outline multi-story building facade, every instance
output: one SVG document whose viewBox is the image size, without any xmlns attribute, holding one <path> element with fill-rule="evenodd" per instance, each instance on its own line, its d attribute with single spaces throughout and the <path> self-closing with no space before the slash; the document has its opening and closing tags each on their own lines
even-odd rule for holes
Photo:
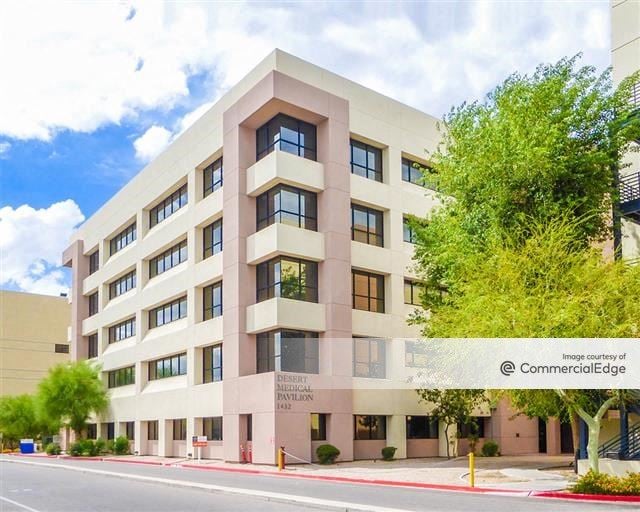
<svg viewBox="0 0 640 512">
<path fill-rule="evenodd" d="M 55 365 L 69 360 L 69 325 L 71 314 L 71 307 L 67 298 L 11 291 L 0 290 L 0 395 L 16 395 L 35 392 L 39 381 L 46 376 L 49 369 Z"/>
<path fill-rule="evenodd" d="M 278 446 L 305 460 L 312 460 L 318 444 L 330 443 L 340 448 L 342 460 L 378 457 L 383 446 L 397 446 L 397 457 L 433 456 L 447 452 L 442 426 L 428 416 L 429 406 L 419 403 L 415 391 L 392 384 L 407 366 L 420 365 L 420 349 L 397 338 L 417 336 L 419 330 L 405 321 L 418 302 L 419 286 L 412 271 L 413 235 L 403 219 L 412 214 L 424 218 L 437 203 L 435 192 L 419 184 L 413 162 L 425 166 L 438 141 L 436 119 L 304 61 L 276 50 L 226 94 L 200 119 L 79 228 L 64 255 L 64 263 L 73 268 L 72 356 L 76 359 L 93 359 L 101 364 L 111 398 L 110 409 L 91 430 L 100 437 L 129 436 L 137 453 L 176 456 L 193 454 L 192 435 L 206 435 L 209 441 L 201 456 L 240 462 L 250 456 L 257 463 L 274 463 Z M 481 418 L 481 435 L 499 440 L 505 453 L 537 452 L 539 441 L 538 421 L 521 418 L 514 420 L 502 405 L 492 419 Z"/>
</svg>

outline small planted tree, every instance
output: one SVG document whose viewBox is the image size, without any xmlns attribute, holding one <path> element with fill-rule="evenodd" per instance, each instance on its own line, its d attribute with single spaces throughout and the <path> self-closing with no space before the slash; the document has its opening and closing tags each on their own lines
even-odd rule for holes
<svg viewBox="0 0 640 512">
<path fill-rule="evenodd" d="M 47 377 L 41 381 L 38 387 L 38 397 L 44 416 L 72 429 L 79 438 L 83 438 L 88 418 L 93 414 L 98 414 L 105 410 L 108 405 L 107 392 L 101 379 L 99 368 L 90 365 L 83 361 L 58 365 L 51 369 Z"/>
</svg>

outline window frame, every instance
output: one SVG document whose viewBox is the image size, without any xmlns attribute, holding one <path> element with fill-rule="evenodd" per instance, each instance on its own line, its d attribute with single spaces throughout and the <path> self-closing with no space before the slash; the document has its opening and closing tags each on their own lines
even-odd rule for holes
<svg viewBox="0 0 640 512">
<path fill-rule="evenodd" d="M 187 357 L 187 352 L 182 352 L 180 353 L 148 361 L 147 367 L 148 365 L 148 381 L 162 380 L 163 379 L 187 375 L 188 368 Z M 157 372 L 160 365 L 162 366 L 161 372 Z"/>
<path fill-rule="evenodd" d="M 93 316 L 99 312 L 99 300 L 98 291 L 95 291 L 95 292 L 91 294 L 87 297 L 88 299 L 88 315 L 89 317 Z"/>
<path fill-rule="evenodd" d="M 411 219 L 407 215 L 403 215 L 403 241 L 415 245 L 416 243 L 416 233 L 411 225 Z"/>
<path fill-rule="evenodd" d="M 98 271 L 100 267 L 99 262 L 99 249 L 94 250 L 89 256 L 89 275 L 91 275 Z"/>
<path fill-rule="evenodd" d="M 88 359 L 92 359 L 98 357 L 98 333 L 94 333 L 87 336 L 87 353 Z"/>
<path fill-rule="evenodd" d="M 173 441 L 186 441 L 187 431 L 186 418 L 180 418 L 176 419 L 173 419 L 173 435 L 172 437 Z"/>
<path fill-rule="evenodd" d="M 278 184 L 267 191 L 259 195 L 256 199 L 256 232 L 276 223 L 280 223 L 295 226 L 295 224 L 286 222 L 281 222 L 283 218 L 297 218 L 297 228 L 306 229 L 313 231 L 317 231 L 318 218 L 317 201 L 317 194 L 294 186 L 283 184 Z M 282 193 L 283 192 L 297 195 L 297 212 L 291 211 L 283 208 Z"/>
<path fill-rule="evenodd" d="M 203 228 L 203 260 L 208 258 L 223 251 L 223 219 L 219 218 Z M 208 247 L 206 241 L 207 238 L 207 230 L 211 230 L 211 243 Z M 214 234 L 218 228 L 220 231 L 220 238 L 219 242 L 215 242 Z"/>
<path fill-rule="evenodd" d="M 260 160 L 275 150 L 287 152 L 310 160 L 317 161 L 317 127 L 311 123 L 306 122 L 283 113 L 278 113 L 256 130 L 256 161 Z M 297 134 L 297 143 L 283 138 L 282 131 L 283 126 L 289 130 Z M 307 145 L 306 139 L 308 134 L 304 133 L 305 140 L 301 142 L 302 127 L 309 130 L 310 136 L 313 140 L 313 145 Z M 287 128 L 283 121 L 291 121 L 296 124 L 296 129 Z M 296 148 L 296 152 L 290 151 L 286 149 L 282 149 L 283 143 L 288 147 Z M 261 148 L 263 142 L 267 144 Z M 277 127 L 277 131 L 273 128 Z M 262 139 L 264 135 L 264 142 Z"/>
<path fill-rule="evenodd" d="M 223 284 L 222 280 L 202 288 L 203 319 L 205 321 L 222 316 L 223 314 Z M 215 304 L 216 290 L 219 290 L 219 303 Z M 210 300 L 211 306 L 207 308 L 207 303 L 208 293 L 211 298 Z"/>
<path fill-rule="evenodd" d="M 111 300 L 125 294 L 130 291 L 135 289 L 137 285 L 137 280 L 136 271 L 135 269 L 109 283 L 109 299 Z"/>
<path fill-rule="evenodd" d="M 131 338 L 136 336 L 136 318 L 135 316 L 120 322 L 109 327 L 108 334 L 108 343 L 110 344 L 119 342 L 125 339 Z"/>
<path fill-rule="evenodd" d="M 147 420 L 147 441 L 158 441 L 159 433 L 159 420 Z"/>
<path fill-rule="evenodd" d="M 121 231 L 112 237 L 109 242 L 110 250 L 110 256 L 112 256 L 119 252 L 136 241 L 137 237 L 137 230 L 136 221 L 135 221 L 129 225 Z"/>
<path fill-rule="evenodd" d="M 188 255 L 187 240 L 184 239 L 156 256 L 149 260 L 149 279 L 156 277 L 188 260 Z M 169 262 L 169 266 L 166 265 L 167 257 Z M 162 270 L 159 270 L 161 265 Z"/>
<path fill-rule="evenodd" d="M 125 367 L 116 369 L 108 371 L 107 374 L 108 388 L 111 389 L 135 384 L 135 365 Z"/>
<path fill-rule="evenodd" d="M 54 353 L 67 354 L 69 354 L 69 344 L 63 343 L 55 343 L 54 349 Z"/>
<path fill-rule="evenodd" d="M 384 212 L 379 210 L 358 204 L 352 203 L 351 206 L 351 239 L 354 241 L 380 247 L 384 247 Z M 356 228 L 355 217 L 356 211 L 365 214 L 367 219 L 366 231 Z M 371 232 L 371 225 L 370 221 L 372 216 L 375 218 L 376 228 L 375 232 Z M 356 239 L 356 233 L 361 233 L 365 235 L 366 241 Z M 379 221 L 379 232 L 377 231 L 378 225 Z M 373 244 L 372 242 L 372 238 L 374 238 Z"/>
<path fill-rule="evenodd" d="M 360 337 L 354 335 L 352 344 L 353 356 L 353 377 L 363 378 L 386 379 L 386 342 L 384 338 Z M 357 345 L 367 343 L 367 358 L 365 362 L 357 359 L 358 352 Z M 377 360 L 372 362 L 372 345 L 376 345 Z M 366 374 L 358 370 L 358 366 L 366 366 L 367 369 Z"/>
<path fill-rule="evenodd" d="M 422 306 L 422 298 L 425 292 L 425 286 L 422 282 L 410 279 L 404 279 L 403 297 L 405 305 L 418 306 Z M 409 288 L 409 302 L 407 302 L 407 291 Z"/>
<path fill-rule="evenodd" d="M 309 331 L 300 331 L 292 329 L 277 329 L 269 331 L 256 334 L 256 373 L 267 373 L 275 371 L 282 372 L 290 372 L 310 374 L 319 374 L 319 340 L 318 333 Z M 295 339 L 298 344 L 304 338 L 304 368 L 289 366 L 290 360 L 284 357 L 285 368 L 283 368 L 283 334 L 285 334 L 284 339 Z"/>
<path fill-rule="evenodd" d="M 418 340 L 405 340 L 405 367 L 418 368 L 423 368 L 427 367 L 428 363 L 426 360 L 424 363 L 416 362 L 416 359 L 427 356 L 427 352 L 426 348 L 423 343 Z"/>
<path fill-rule="evenodd" d="M 436 416 L 422 415 L 406 415 L 406 439 L 439 439 L 439 420 Z M 411 425 L 412 421 L 418 419 L 423 420 L 426 425 L 417 425 L 414 427 Z M 422 432 L 416 433 L 419 426 L 421 431 Z"/>
<path fill-rule="evenodd" d="M 214 382 L 221 382 L 223 379 L 223 358 L 222 343 L 215 344 L 204 347 L 202 352 L 203 384 Z M 209 358 L 210 364 L 206 363 Z M 216 352 L 218 355 L 216 358 Z"/>
<path fill-rule="evenodd" d="M 359 270 L 352 269 L 352 309 L 380 313 L 384 314 L 386 306 L 385 302 L 385 275 Z M 356 276 L 367 277 L 367 295 L 364 295 L 356 293 Z M 372 297 L 371 292 L 371 280 L 376 279 L 376 286 L 381 292 L 381 297 Z M 356 299 L 367 299 L 367 309 L 356 307 Z M 376 303 L 375 309 L 372 309 L 372 301 Z"/>
<path fill-rule="evenodd" d="M 223 187 L 224 174 L 223 167 L 223 157 L 221 156 L 202 170 L 203 176 L 203 198 L 205 198 L 217 190 Z M 216 173 L 219 173 L 219 178 L 216 178 Z"/>
<path fill-rule="evenodd" d="M 176 190 L 163 198 L 153 207 L 149 211 L 149 228 L 151 229 L 164 221 L 188 204 L 188 190 L 187 183 L 185 183 Z"/>
<path fill-rule="evenodd" d="M 207 441 L 223 441 L 223 416 L 214 416 L 210 417 L 202 417 L 202 435 L 207 436 Z"/>
<path fill-rule="evenodd" d="M 310 413 L 310 431 L 311 441 L 327 441 L 327 413 Z M 317 424 L 317 428 L 314 427 L 314 417 L 317 417 L 318 421 Z"/>
<path fill-rule="evenodd" d="M 384 182 L 384 173 L 382 157 L 382 149 L 360 141 L 356 139 L 350 138 L 350 163 L 351 173 L 380 183 Z M 366 153 L 364 166 L 354 161 L 354 147 L 357 147 Z M 369 166 L 370 153 L 376 154 L 376 158 L 379 163 L 379 169 Z M 360 172 L 355 172 L 354 167 L 355 167 L 361 170 Z"/>
<path fill-rule="evenodd" d="M 126 422 L 125 423 L 125 434 L 126 438 L 130 441 L 134 441 L 135 439 L 135 422 L 133 421 L 128 421 Z"/>
<path fill-rule="evenodd" d="M 354 440 L 358 441 L 381 440 L 386 440 L 387 434 L 387 416 L 383 415 L 354 415 Z M 363 424 L 364 430 L 369 434 L 365 437 L 359 437 L 358 432 L 358 418 L 378 418 L 375 427 L 375 431 L 376 435 L 374 437 L 374 427 L 372 422 L 367 426 Z"/>
<path fill-rule="evenodd" d="M 285 256 L 278 256 L 267 261 L 258 264 L 256 268 L 256 302 L 262 302 L 274 298 L 286 298 L 294 300 L 317 303 L 319 294 L 318 289 L 318 266 L 317 262 Z M 297 266 L 297 274 L 291 281 L 291 283 L 283 281 L 283 263 L 290 265 Z M 283 295 L 283 285 L 288 288 L 289 284 L 296 290 L 290 295 Z M 266 285 L 261 285 L 262 279 L 266 280 Z M 311 285 L 306 284 L 309 280 L 309 276 L 311 276 Z"/>
<path fill-rule="evenodd" d="M 179 298 L 156 307 L 149 310 L 149 330 L 163 326 L 187 317 L 187 297 L 186 295 Z M 161 310 L 162 312 L 162 323 L 158 323 L 158 315 Z M 176 308 L 178 312 L 178 316 L 174 319 L 173 315 Z M 166 320 L 167 312 L 169 313 L 169 320 Z"/>
</svg>

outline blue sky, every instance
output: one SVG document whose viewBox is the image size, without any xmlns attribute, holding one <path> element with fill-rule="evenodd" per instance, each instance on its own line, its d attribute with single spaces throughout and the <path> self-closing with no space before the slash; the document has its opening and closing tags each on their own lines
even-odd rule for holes
<svg viewBox="0 0 640 512">
<path fill-rule="evenodd" d="M 223 93 L 269 53 L 275 46 L 437 116 L 463 101 L 478 99 L 512 72 L 531 72 L 537 64 L 584 52 L 583 62 L 604 70 L 610 63 L 609 1 L 597 2 L 445 2 L 165 3 L 155 2 L 51 3 L 7 2 L 0 5 L 0 171 L 0 287 L 57 295 L 68 287 L 69 272 L 59 267 L 60 256 L 75 226 L 94 212 Z"/>
</svg>

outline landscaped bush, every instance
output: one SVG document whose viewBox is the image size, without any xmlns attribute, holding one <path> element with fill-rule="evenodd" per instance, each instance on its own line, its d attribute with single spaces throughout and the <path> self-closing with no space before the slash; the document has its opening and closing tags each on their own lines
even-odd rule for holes
<svg viewBox="0 0 640 512">
<path fill-rule="evenodd" d="M 382 457 L 385 461 L 389 461 L 393 460 L 397 448 L 392 446 L 383 447 L 381 451 Z"/>
<path fill-rule="evenodd" d="M 82 455 L 83 448 L 82 443 L 78 441 L 79 442 L 74 442 L 70 447 L 68 451 L 68 453 L 72 456 L 76 457 Z"/>
<path fill-rule="evenodd" d="M 80 442 L 82 449 L 82 456 L 94 456 L 98 455 L 98 450 L 95 443 L 92 439 L 85 439 Z"/>
<path fill-rule="evenodd" d="M 629 473 L 624 477 L 619 477 L 602 473 L 595 473 L 590 471 L 578 479 L 578 480 L 570 490 L 574 493 L 581 494 L 623 495 L 625 496 L 640 495 L 640 473 Z"/>
<path fill-rule="evenodd" d="M 99 438 L 95 440 L 96 453 L 99 455 L 107 452 L 107 444 L 104 439 L 100 438 Z"/>
<path fill-rule="evenodd" d="M 61 448 L 59 444 L 57 443 L 51 443 L 46 446 L 45 451 L 48 455 L 59 455 L 61 452 Z"/>
<path fill-rule="evenodd" d="M 487 440 L 483 445 L 481 451 L 482 455 L 486 457 L 493 457 L 498 455 L 499 446 L 496 441 L 491 440 Z"/>
<path fill-rule="evenodd" d="M 113 453 L 117 455 L 122 455 L 129 454 L 129 443 L 128 439 L 124 436 L 120 436 L 115 439 L 113 446 Z"/>
<path fill-rule="evenodd" d="M 333 464 L 337 458 L 340 454 L 340 450 L 334 446 L 330 444 L 325 444 L 317 447 L 316 454 L 321 464 Z"/>
</svg>

